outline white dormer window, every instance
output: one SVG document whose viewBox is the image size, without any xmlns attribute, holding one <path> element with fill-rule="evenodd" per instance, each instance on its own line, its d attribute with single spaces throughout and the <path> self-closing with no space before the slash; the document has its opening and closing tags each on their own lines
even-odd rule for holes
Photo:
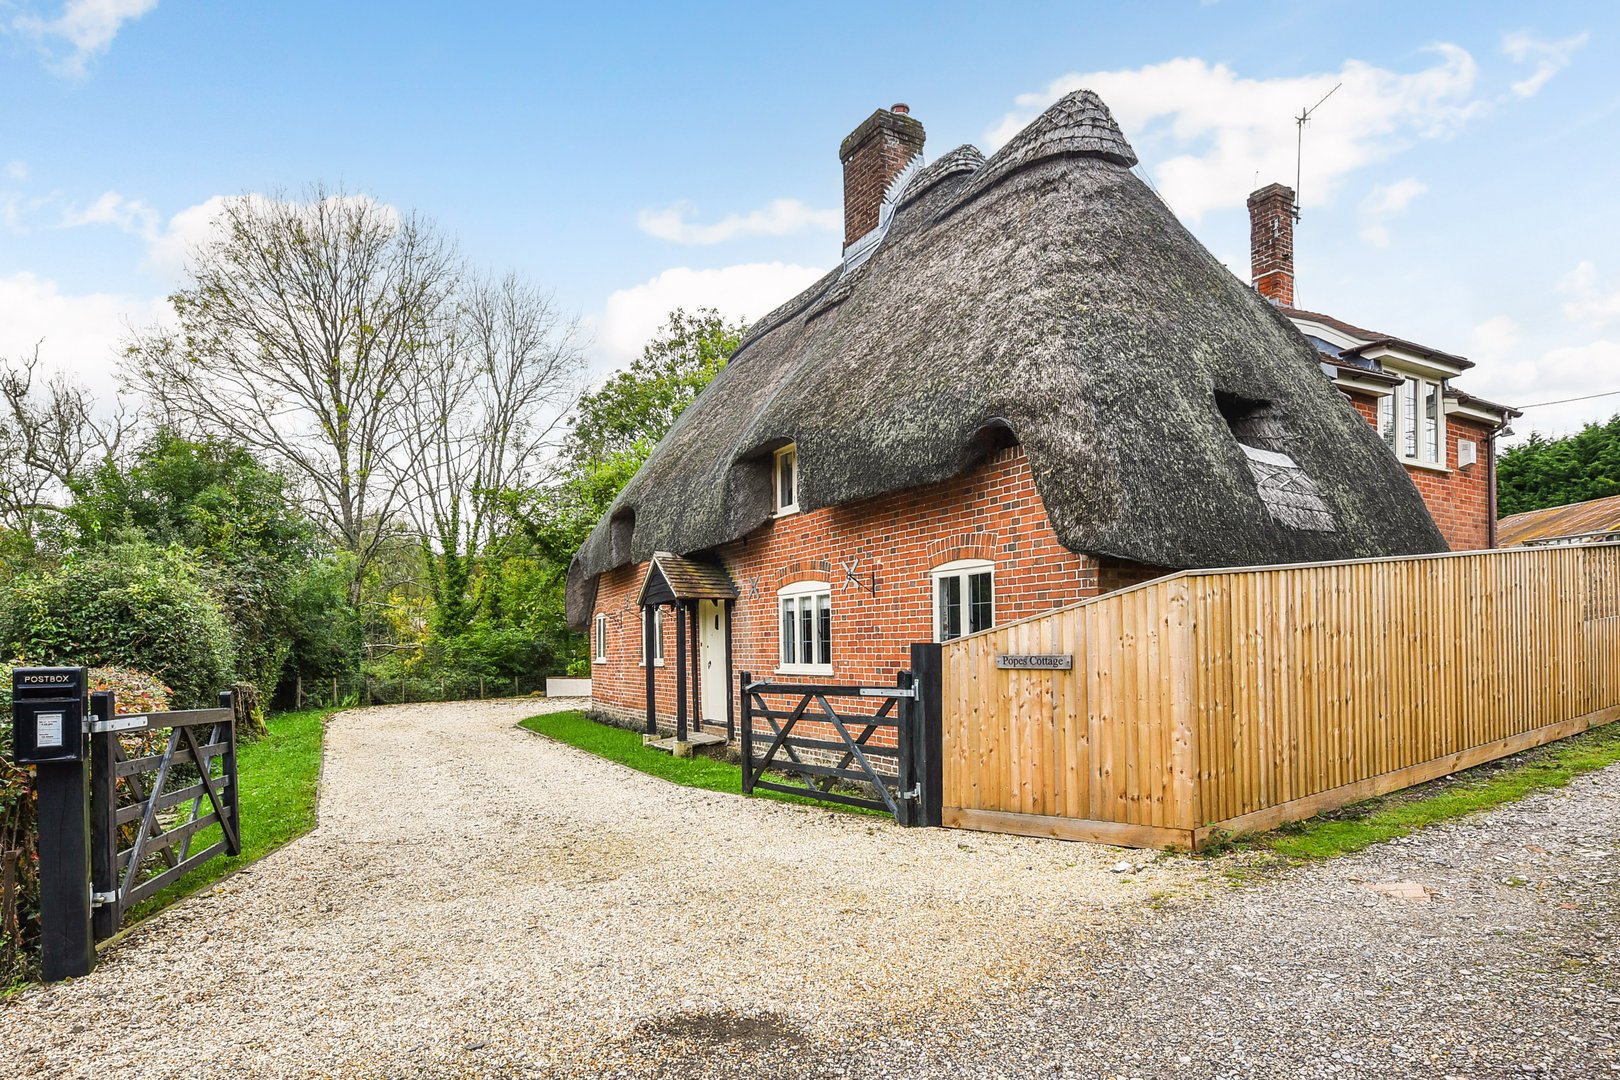
<svg viewBox="0 0 1620 1080">
<path fill-rule="evenodd" d="M 798 474 L 796 445 L 790 444 L 775 452 L 773 474 L 774 510 L 777 515 L 784 515 L 798 512 Z"/>
<path fill-rule="evenodd" d="M 608 620 L 606 614 L 598 614 L 594 621 L 594 649 L 593 658 L 595 663 L 604 663 L 607 659 L 607 628 Z"/>
<path fill-rule="evenodd" d="M 1445 427 L 1443 382 L 1408 376 L 1392 395 L 1380 399 L 1378 405 L 1379 432 L 1386 442 L 1403 461 L 1434 466 L 1444 466 Z"/>
</svg>

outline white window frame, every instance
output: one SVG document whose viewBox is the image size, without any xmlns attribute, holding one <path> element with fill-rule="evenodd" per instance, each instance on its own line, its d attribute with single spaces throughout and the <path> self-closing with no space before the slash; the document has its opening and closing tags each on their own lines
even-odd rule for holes
<svg viewBox="0 0 1620 1080">
<path fill-rule="evenodd" d="M 607 659 L 607 614 L 600 613 L 595 616 L 593 630 L 594 634 L 593 663 L 604 663 Z"/>
<path fill-rule="evenodd" d="M 993 628 L 996 624 L 996 602 L 995 565 L 993 561 L 981 559 L 962 559 L 940 565 L 930 570 L 930 580 L 933 639 L 936 643 L 955 639 L 945 639 L 941 605 L 941 584 L 946 579 L 959 578 L 964 610 L 962 637 Z M 970 623 L 969 614 L 971 606 L 971 578 L 982 573 L 990 573 L 991 603 L 990 624 L 976 631 L 969 628 Z"/>
<path fill-rule="evenodd" d="M 663 607 L 653 607 L 651 611 L 656 621 L 654 640 L 655 651 L 654 658 L 654 667 L 661 667 L 665 666 L 663 635 Z M 645 667 L 647 661 L 646 638 L 646 624 L 649 609 L 643 608 L 641 612 L 640 630 L 639 667 Z"/>
<path fill-rule="evenodd" d="M 772 460 L 772 486 L 773 510 L 774 516 L 786 516 L 799 512 L 798 497 L 801 478 L 796 445 L 791 443 L 775 451 Z M 792 491 L 785 494 L 782 490 L 781 475 L 783 458 L 792 458 Z"/>
<path fill-rule="evenodd" d="M 831 644 L 831 583 L 818 580 L 806 580 L 792 583 L 778 590 L 775 616 L 778 636 L 777 673 L 792 674 L 832 675 L 833 671 Z M 803 616 L 807 606 L 810 614 L 811 640 L 811 654 L 819 659 L 808 664 L 801 659 L 788 660 L 786 656 L 788 644 L 783 625 L 784 611 L 790 603 L 795 609 L 795 628 L 803 628 Z M 824 640 L 820 612 L 827 611 L 827 632 Z M 796 631 L 794 639 L 795 656 L 803 655 L 798 643 L 802 640 Z M 825 653 L 827 662 L 820 662 L 819 657 Z"/>
<path fill-rule="evenodd" d="M 1405 380 L 1388 395 L 1378 400 L 1378 430 L 1381 437 L 1403 463 L 1434 469 L 1446 470 L 1449 444 L 1445 409 L 1444 380 L 1395 372 Z M 1428 428 L 1424 414 L 1426 401 L 1432 393 L 1435 409 L 1432 428 Z M 1413 449 L 1412 453 L 1406 452 L 1409 444 Z M 1426 446 L 1425 435 L 1431 436 Z"/>
</svg>

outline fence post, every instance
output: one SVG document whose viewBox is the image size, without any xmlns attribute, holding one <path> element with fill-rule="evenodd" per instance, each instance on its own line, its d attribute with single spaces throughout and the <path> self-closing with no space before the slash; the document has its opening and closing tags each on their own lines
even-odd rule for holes
<svg viewBox="0 0 1620 1080">
<path fill-rule="evenodd" d="M 917 698 L 911 697 L 897 699 L 899 724 L 898 739 L 900 752 L 897 764 L 898 821 L 903 826 L 911 827 L 920 824 L 920 809 L 922 800 L 919 745 L 922 727 Z M 916 680 L 912 671 L 900 671 L 895 682 L 898 689 L 915 691 Z"/>
<path fill-rule="evenodd" d="M 218 696 L 219 707 L 230 711 L 231 715 L 225 726 L 225 739 L 226 747 L 222 755 L 222 774 L 226 779 L 230 796 L 229 812 L 232 828 L 226 838 L 228 855 L 233 857 L 241 854 L 241 830 L 240 797 L 237 766 L 237 749 L 234 694 L 230 691 L 222 691 Z M 233 834 L 236 839 L 233 844 L 230 838 Z"/>
<path fill-rule="evenodd" d="M 910 661 L 916 696 L 911 702 L 915 721 L 913 725 L 915 764 L 915 774 L 922 788 L 916 825 L 938 827 L 942 824 L 943 766 L 942 729 L 943 681 L 942 645 L 931 643 L 912 643 L 910 650 Z"/>
<path fill-rule="evenodd" d="M 751 794 L 753 787 L 753 741 L 752 704 L 748 689 L 752 680 L 749 672 L 743 671 L 739 675 L 741 707 L 740 732 L 740 748 L 743 771 L 742 776 L 742 790 L 745 795 Z"/>
<path fill-rule="evenodd" d="M 93 893 L 117 894 L 118 886 L 116 810 L 117 806 L 116 775 L 118 736 L 110 731 L 90 735 L 91 889 Z M 122 912 L 117 900 L 92 906 L 92 928 L 94 940 L 99 942 L 114 935 L 120 927 Z M 110 691 L 97 691 L 90 694 L 90 715 L 93 721 L 112 719 L 116 713 L 115 695 Z"/>
</svg>

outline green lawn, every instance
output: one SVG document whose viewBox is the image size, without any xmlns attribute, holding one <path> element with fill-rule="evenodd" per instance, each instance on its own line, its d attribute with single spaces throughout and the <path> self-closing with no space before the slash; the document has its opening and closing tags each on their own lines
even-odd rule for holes
<svg viewBox="0 0 1620 1080">
<path fill-rule="evenodd" d="M 681 785 L 711 791 L 742 794 L 740 765 L 697 754 L 689 758 L 676 758 L 669 753 L 644 747 L 639 733 L 592 721 L 579 711 L 563 711 L 529 718 L 519 722 L 522 727 L 635 770 Z M 886 812 L 819 802 L 803 797 L 759 789 L 754 796 L 847 812 L 889 816 Z"/>
<path fill-rule="evenodd" d="M 1237 839 L 1236 846 L 1267 851 L 1292 859 L 1321 859 L 1361 850 L 1372 844 L 1407 835 L 1425 826 L 1513 802 L 1540 790 L 1563 787 L 1575 777 L 1620 762 L 1620 722 L 1612 724 L 1455 775 L 1350 806 L 1306 821 L 1282 825 L 1275 832 Z"/>
<path fill-rule="evenodd" d="M 268 735 L 238 747 L 238 772 L 241 791 L 242 855 L 211 859 L 126 913 L 126 926 L 208 885 L 311 830 L 314 826 L 323 734 L 326 720 L 336 709 L 320 709 L 276 714 L 267 720 Z M 192 845 L 193 852 L 212 844 L 221 836 L 217 826 L 199 833 Z"/>
</svg>

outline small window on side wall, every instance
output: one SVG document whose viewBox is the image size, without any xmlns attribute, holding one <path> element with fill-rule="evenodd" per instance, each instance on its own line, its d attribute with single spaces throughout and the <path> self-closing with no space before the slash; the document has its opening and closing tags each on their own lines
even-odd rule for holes
<svg viewBox="0 0 1620 1080">
<path fill-rule="evenodd" d="M 664 666 L 663 611 L 661 607 L 651 608 L 653 624 L 654 667 Z M 646 637 L 648 613 L 647 609 L 643 609 L 640 630 L 641 635 L 640 666 L 646 666 L 647 658 Z"/>
<path fill-rule="evenodd" d="M 774 512 L 778 515 L 790 514 L 798 511 L 798 474 L 796 445 L 790 444 L 775 452 L 773 475 L 773 500 Z"/>
<path fill-rule="evenodd" d="M 599 614 L 595 617 L 594 626 L 594 642 L 593 659 L 597 664 L 607 661 L 607 615 Z"/>
<path fill-rule="evenodd" d="M 832 671 L 831 642 L 831 586 L 824 582 L 798 582 L 779 591 L 780 636 L 779 671 L 830 675 Z"/>
<path fill-rule="evenodd" d="M 961 560 L 935 568 L 931 573 L 933 583 L 935 640 L 943 642 L 991 628 L 994 623 L 994 563 L 984 560 Z"/>
</svg>

